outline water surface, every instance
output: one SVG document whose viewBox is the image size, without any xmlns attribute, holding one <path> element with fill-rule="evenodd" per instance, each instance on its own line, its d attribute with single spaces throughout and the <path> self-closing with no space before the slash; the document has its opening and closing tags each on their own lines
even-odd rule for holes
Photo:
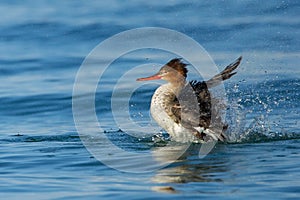
<svg viewBox="0 0 300 200">
<path fill-rule="evenodd" d="M 179 1 L 124 2 L 118 1 L 101 2 L 85 1 L 1 1 L 0 10 L 3 14 L 0 20 L 0 120 L 1 126 L 0 147 L 0 192 L 2 198 L 17 199 L 97 199 L 101 198 L 114 199 L 124 198 L 133 199 L 215 198 L 230 199 L 249 199 L 258 198 L 297 199 L 300 195 L 299 151 L 300 147 L 299 116 L 300 109 L 299 32 L 299 3 L 295 1 L 242 1 L 191 2 Z M 147 173 L 138 174 L 126 173 L 107 167 L 86 150 L 75 128 L 72 113 L 72 91 L 77 71 L 85 58 L 94 47 L 107 38 L 122 31 L 147 26 L 155 26 L 173 29 L 192 37 L 206 49 L 221 69 L 239 56 L 244 56 L 237 75 L 225 83 L 230 108 L 227 113 L 229 143 L 216 145 L 212 152 L 202 159 L 198 158 L 198 146 L 194 145 L 176 162 L 164 168 Z M 151 63 L 165 63 L 174 55 L 157 51 L 148 50 L 125 55 L 114 63 L 106 73 L 97 89 L 96 100 L 96 111 L 103 130 L 100 134 L 106 134 L 115 144 L 131 152 L 151 152 L 154 147 L 159 149 L 164 143 L 155 143 L 151 137 L 136 138 L 121 130 L 113 120 L 109 106 L 113 87 L 123 71 L 137 65 Z M 129 104 L 132 118 L 142 124 L 149 121 L 149 105 L 151 96 L 157 85 L 153 84 L 139 88 L 134 94 Z M 120 157 L 120 166 L 132 164 L 132 160 Z M 151 67 L 135 78 L 152 74 L 155 67 Z M 110 153 L 108 147 L 105 152 Z"/>
</svg>

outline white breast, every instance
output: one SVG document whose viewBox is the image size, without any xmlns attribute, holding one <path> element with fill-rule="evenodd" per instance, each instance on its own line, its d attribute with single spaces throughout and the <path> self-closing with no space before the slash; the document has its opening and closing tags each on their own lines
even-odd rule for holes
<svg viewBox="0 0 300 200">
<path fill-rule="evenodd" d="M 170 84 L 164 84 L 157 89 L 152 97 L 150 111 L 152 116 L 157 123 L 164 129 L 168 132 L 171 137 L 171 141 L 172 140 L 180 142 L 192 142 L 196 140 L 195 136 L 185 128 L 179 123 L 175 123 L 173 119 L 167 114 L 166 110 L 166 106 L 171 106 L 166 101 L 170 96 L 168 95 L 172 95 L 174 96 L 171 89 L 170 88 Z"/>
</svg>

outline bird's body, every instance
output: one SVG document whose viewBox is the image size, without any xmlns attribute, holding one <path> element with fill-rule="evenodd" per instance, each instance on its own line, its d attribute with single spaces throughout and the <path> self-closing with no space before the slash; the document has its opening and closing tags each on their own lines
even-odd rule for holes
<svg viewBox="0 0 300 200">
<path fill-rule="evenodd" d="M 152 116 L 157 123 L 170 134 L 171 138 L 176 141 L 181 142 L 187 142 L 194 141 L 197 139 L 194 134 L 191 134 L 191 131 L 183 126 L 177 118 L 175 114 L 173 113 L 172 109 L 175 108 L 171 105 L 175 105 L 176 99 L 176 97 L 172 91 L 172 87 L 170 83 L 168 83 L 159 87 L 155 92 L 152 98 L 151 102 L 150 111 Z"/>
<path fill-rule="evenodd" d="M 234 71 L 241 61 L 241 57 L 228 66 L 219 74 L 207 81 L 193 81 L 187 82 L 186 79 L 187 73 L 186 64 L 177 58 L 170 61 L 160 69 L 158 73 L 150 77 L 137 79 L 139 81 L 161 79 L 165 80 L 169 83 L 164 84 L 157 88 L 152 98 L 150 110 L 152 116 L 159 125 L 168 132 L 172 140 L 180 142 L 204 142 L 212 140 L 219 140 L 224 141 L 225 137 L 223 131 L 227 127 L 223 124 L 217 128 L 212 126 L 212 111 L 213 107 L 212 102 L 212 98 L 210 94 L 209 89 L 219 84 L 236 73 Z"/>
</svg>

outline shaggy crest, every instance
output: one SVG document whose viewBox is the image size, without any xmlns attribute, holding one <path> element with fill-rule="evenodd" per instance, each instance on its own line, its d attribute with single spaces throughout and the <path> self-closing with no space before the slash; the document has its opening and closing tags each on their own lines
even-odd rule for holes
<svg viewBox="0 0 300 200">
<path fill-rule="evenodd" d="M 187 73 L 188 71 L 186 67 L 189 64 L 187 64 L 181 61 L 183 60 L 179 58 L 175 58 L 173 59 L 166 64 L 165 66 L 171 67 L 173 69 L 177 71 L 183 76 L 186 78 L 187 77 Z"/>
</svg>

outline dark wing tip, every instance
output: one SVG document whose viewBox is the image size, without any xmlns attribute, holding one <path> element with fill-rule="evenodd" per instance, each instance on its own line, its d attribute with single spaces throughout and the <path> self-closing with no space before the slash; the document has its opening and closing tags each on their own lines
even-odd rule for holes
<svg viewBox="0 0 300 200">
<path fill-rule="evenodd" d="M 241 56 L 238 58 L 233 62 L 226 67 L 223 71 L 224 72 L 229 69 L 231 69 L 231 71 L 232 71 L 237 68 L 237 65 L 238 67 L 242 59 L 242 56 Z"/>
<path fill-rule="evenodd" d="M 207 81 L 206 82 L 208 86 L 209 87 L 213 87 L 220 84 L 223 80 L 229 79 L 231 77 L 237 73 L 233 71 L 239 66 L 239 65 L 242 59 L 242 56 L 241 56 L 235 60 L 235 61 L 230 64 L 220 73 L 214 76 L 214 77 Z"/>
</svg>

